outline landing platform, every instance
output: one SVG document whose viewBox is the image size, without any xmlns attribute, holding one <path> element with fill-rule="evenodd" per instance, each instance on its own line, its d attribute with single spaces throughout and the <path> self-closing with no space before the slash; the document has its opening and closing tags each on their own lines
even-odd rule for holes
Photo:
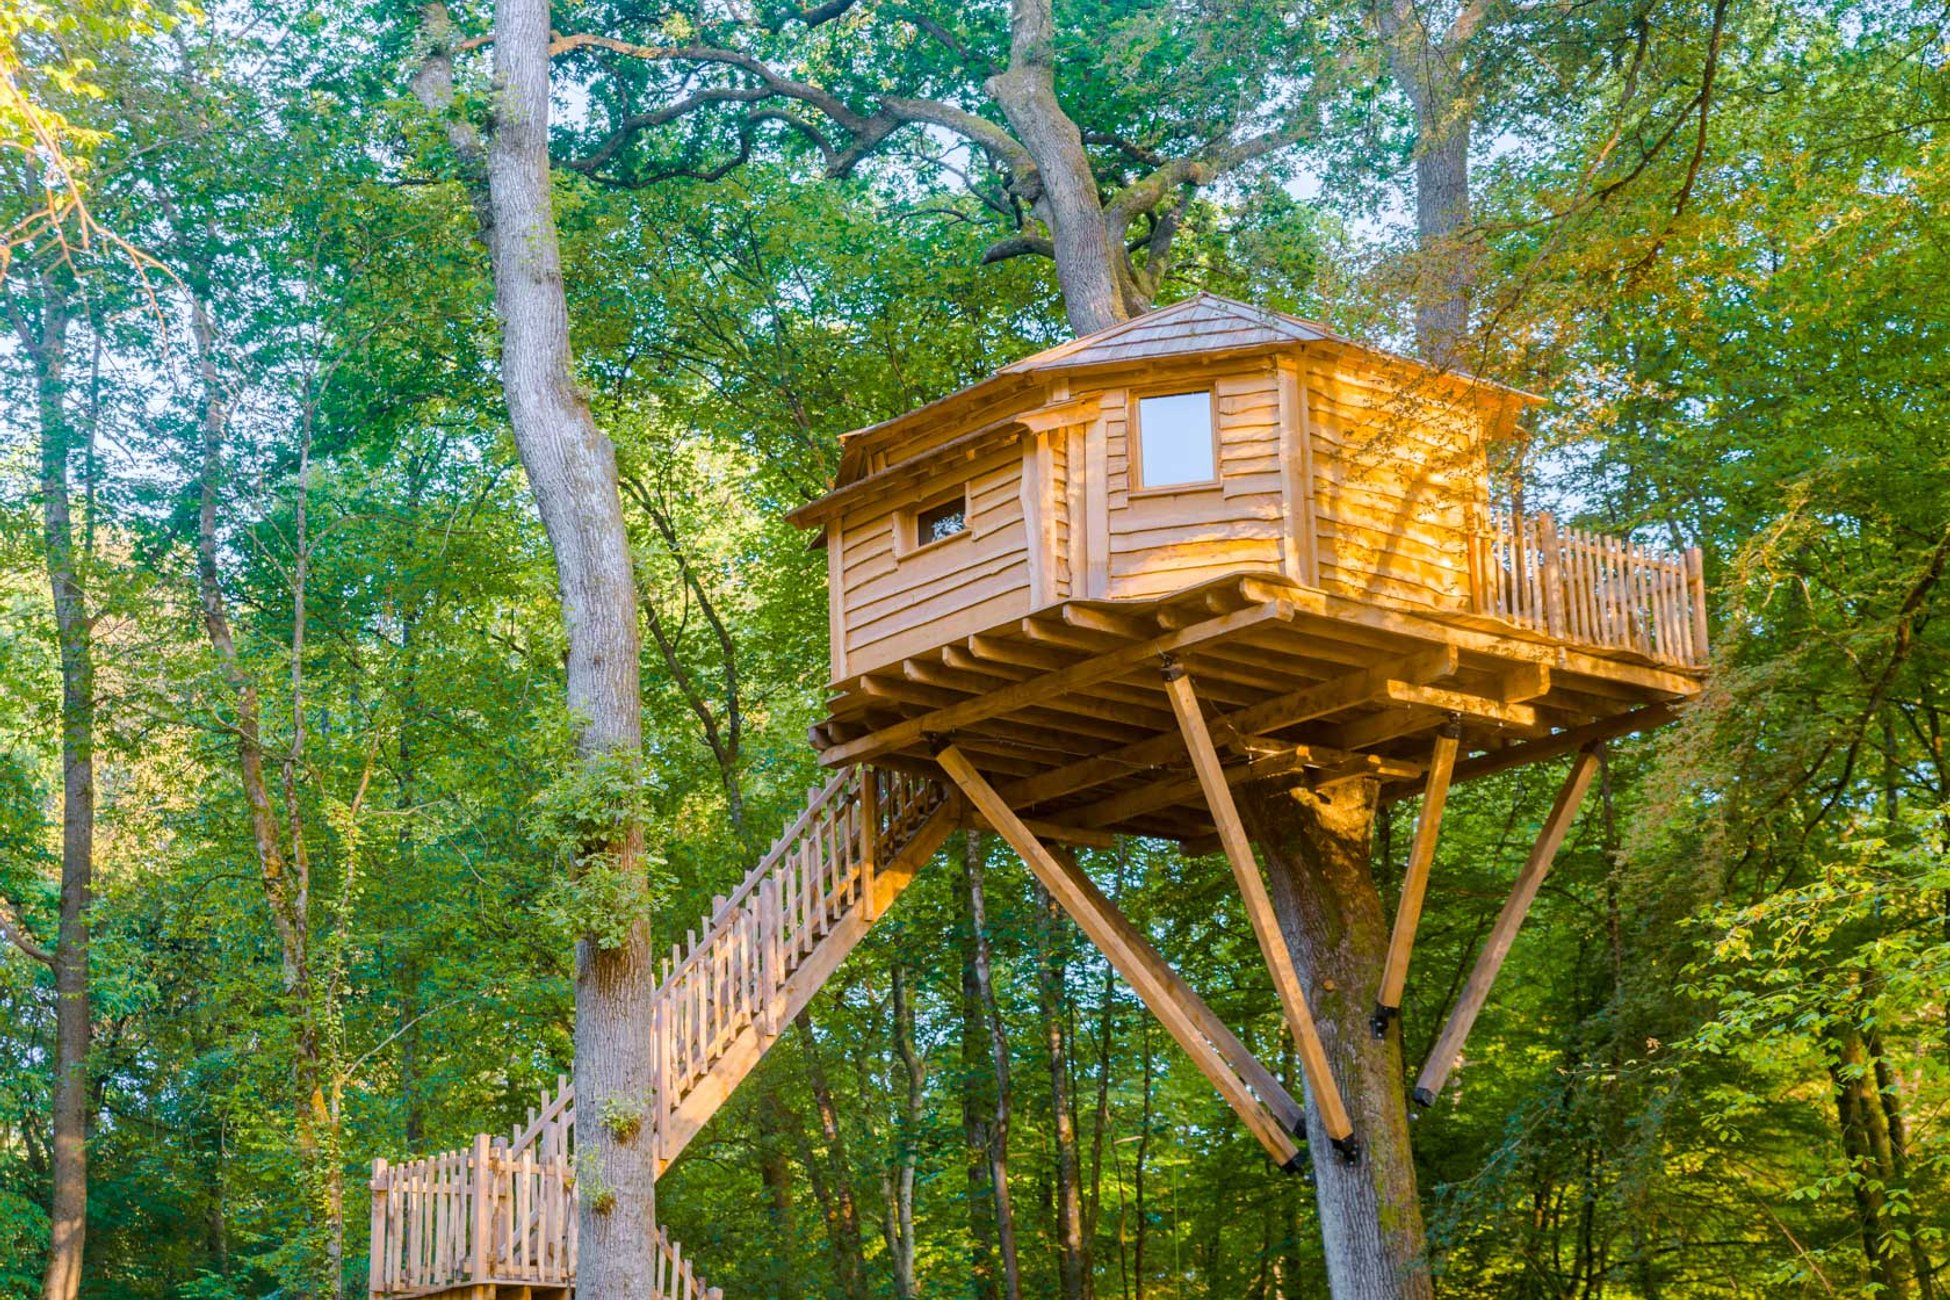
<svg viewBox="0 0 1950 1300">
<path fill-rule="evenodd" d="M 1256 575 L 1223 578 L 1152 601 L 1065 601 L 881 670 L 834 683 L 827 719 L 812 728 L 812 741 L 829 767 L 866 760 L 935 776 L 935 747 L 950 740 L 971 758 L 1010 806 L 1050 838 L 1105 844 L 1117 833 L 1140 834 L 1209 849 L 1215 832 L 1163 683 L 1162 671 L 1173 662 L 1184 669 L 1201 701 L 1231 784 L 1266 778 L 1320 784 L 1367 775 L 1382 781 L 1384 799 L 1416 793 L 1437 731 L 1459 725 L 1462 748 L 1454 779 L 1466 780 L 1673 720 L 1674 706 L 1699 693 L 1704 671 L 1663 664 L 1635 651 L 1581 646 L 1484 615 L 1401 609 Z"/>
</svg>

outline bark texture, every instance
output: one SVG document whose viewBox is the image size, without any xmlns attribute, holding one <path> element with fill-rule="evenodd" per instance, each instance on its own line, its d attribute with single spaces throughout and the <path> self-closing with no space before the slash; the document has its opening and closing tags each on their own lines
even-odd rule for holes
<svg viewBox="0 0 1950 1300">
<path fill-rule="evenodd" d="M 973 937 L 974 988 L 988 1035 L 994 1086 L 994 1107 L 987 1129 L 987 1154 L 1003 1293 L 1007 1300 L 1020 1300 L 1021 1288 L 1016 1236 L 1009 1182 L 1008 1151 L 1012 1111 L 1011 1083 L 1006 1029 L 996 1002 L 986 922 L 984 842 L 978 832 L 969 832 L 964 860 L 969 916 Z"/>
<path fill-rule="evenodd" d="M 1078 126 L 1060 107 L 1055 91 L 1054 24 L 1050 0 L 1013 0 L 1011 11 L 1011 52 L 1009 68 L 989 79 L 986 85 L 1035 163 L 1035 179 L 1017 178 L 1017 188 L 1030 200 L 1033 211 L 1051 231 L 1052 253 L 1069 321 L 1078 336 L 1121 322 L 1143 307 L 1127 301 L 1119 273 L 1124 253 L 1112 242 L 1097 184 Z"/>
<path fill-rule="evenodd" d="M 1378 786 L 1372 780 L 1343 781 L 1320 791 L 1249 785 L 1242 792 L 1240 811 L 1266 862 L 1270 894 L 1363 1150 L 1359 1163 L 1347 1163 L 1332 1149 L 1314 1103 L 1307 1107 L 1308 1138 L 1330 1285 L 1335 1300 L 1426 1300 L 1433 1295 L 1411 1149 L 1398 1034 L 1377 1041 L 1368 1030 L 1367 1016 L 1385 961 L 1390 925 L 1371 871 L 1370 852 Z"/>
<path fill-rule="evenodd" d="M 1416 212 L 1419 261 L 1416 289 L 1417 348 L 1424 359 L 1441 368 L 1457 364 L 1468 332 L 1470 298 L 1479 274 L 1479 253 L 1470 231 L 1469 156 L 1476 95 L 1464 67 L 1470 40 L 1485 15 L 1482 0 L 1467 0 L 1446 32 L 1430 31 L 1422 8 L 1406 0 L 1381 0 L 1370 7 L 1369 19 L 1380 40 L 1392 75 L 1408 96 L 1416 116 Z"/>
<path fill-rule="evenodd" d="M 488 153 L 489 237 L 502 337 L 502 378 L 515 438 L 554 556 L 567 641 L 567 701 L 582 762 L 611 773 L 633 772 L 641 753 L 638 617 L 613 447 L 597 426 L 573 375 L 566 303 L 551 196 L 548 148 L 549 18 L 547 0 L 496 0 L 493 126 Z M 647 916 L 639 914 L 621 937 L 601 943 L 591 934 L 577 944 L 575 1086 L 580 1114 L 580 1257 L 578 1291 L 584 1300 L 648 1300 L 652 1270 L 655 1172 L 652 1134 L 640 1119 L 650 1107 L 648 1004 L 655 984 Z M 611 871 L 633 899 L 643 887 L 642 826 L 621 808 L 615 820 L 579 848 L 578 872 Z"/>
</svg>

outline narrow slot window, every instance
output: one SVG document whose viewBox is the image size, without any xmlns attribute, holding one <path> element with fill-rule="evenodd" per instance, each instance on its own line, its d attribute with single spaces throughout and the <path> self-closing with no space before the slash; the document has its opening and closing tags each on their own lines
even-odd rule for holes
<svg viewBox="0 0 1950 1300">
<path fill-rule="evenodd" d="M 915 517 L 916 547 L 926 546 L 963 533 L 967 529 L 966 501 L 964 495 L 956 497 L 919 511 Z"/>
<path fill-rule="evenodd" d="M 1139 486 L 1144 489 L 1213 483 L 1218 479 L 1213 431 L 1213 396 L 1209 390 L 1147 397 L 1138 402 Z"/>
</svg>

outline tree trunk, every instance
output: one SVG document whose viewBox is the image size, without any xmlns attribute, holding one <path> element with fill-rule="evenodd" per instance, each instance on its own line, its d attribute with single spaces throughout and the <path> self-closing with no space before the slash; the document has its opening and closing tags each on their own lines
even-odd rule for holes
<svg viewBox="0 0 1950 1300">
<path fill-rule="evenodd" d="M 761 1071 L 753 1086 L 757 1089 L 756 1112 L 759 1176 L 766 1192 L 768 1220 L 778 1247 L 767 1255 L 766 1294 L 781 1300 L 797 1300 L 800 1294 L 799 1279 L 794 1265 L 795 1221 L 790 1164 L 786 1149 L 789 1119 L 768 1076 Z"/>
<path fill-rule="evenodd" d="M 830 1193 L 823 1198 L 830 1241 L 842 1291 L 848 1300 L 868 1300 L 860 1216 L 852 1178 L 852 1169 L 838 1120 L 837 1109 L 808 1012 L 803 1012 L 795 1022 L 821 1136 L 825 1146 L 826 1184 Z M 809 1171 L 817 1154 L 808 1151 Z"/>
<path fill-rule="evenodd" d="M 1064 917 L 1055 899 L 1039 886 L 1034 890 L 1039 906 L 1039 991 L 1051 1081 L 1052 1138 L 1055 1150 L 1055 1225 L 1062 1300 L 1084 1300 L 1086 1285 L 1086 1260 L 1084 1243 L 1079 1149 L 1070 1083 L 1067 1020 L 1067 963 L 1064 953 Z"/>
<path fill-rule="evenodd" d="M 992 1253 L 995 1231 L 987 1116 L 992 1106 L 993 1077 L 988 1062 L 988 1032 L 977 971 L 978 938 L 969 889 L 956 890 L 961 912 L 958 933 L 962 951 L 961 1044 L 961 1097 L 967 1157 L 968 1206 L 973 1300 L 995 1300 L 998 1294 Z M 980 832 L 971 830 L 963 836 L 964 865 L 981 852 Z"/>
<path fill-rule="evenodd" d="M 996 1224 L 996 1237 L 1002 1268 L 1003 1294 L 1010 1300 L 1020 1300 L 1021 1293 L 1018 1257 L 1008 1175 L 1008 1146 L 1012 1107 L 1007 1035 L 995 997 L 985 916 L 984 845 L 978 833 L 971 832 L 965 857 L 965 878 L 974 946 L 975 989 L 988 1031 L 994 1082 L 994 1107 L 989 1125 L 987 1150 Z"/>
<path fill-rule="evenodd" d="M 92 1027 L 88 963 L 94 817 L 95 694 L 92 625 L 75 545 L 68 463 L 72 438 L 65 406 L 67 336 L 71 318 L 66 289 L 41 276 L 37 327 L 16 316 L 20 337 L 35 369 L 40 445 L 44 559 L 54 609 L 62 686 L 60 711 L 63 783 L 62 864 L 57 943 L 47 955 L 56 991 L 56 1037 L 52 1084 L 52 1188 L 49 1247 L 43 1283 L 43 1300 L 75 1300 L 81 1281 L 87 1220 L 87 1128 L 91 1093 L 87 1067 Z"/>
<path fill-rule="evenodd" d="M 496 0 L 494 126 L 489 149 L 490 244 L 502 338 L 502 380 L 515 438 L 555 559 L 567 644 L 566 694 L 580 758 L 619 803 L 579 848 L 576 870 L 584 877 L 605 872 L 626 913 L 620 935 L 586 934 L 577 945 L 575 1086 L 579 1112 L 580 1246 L 578 1293 L 582 1300 L 648 1300 L 654 1259 L 654 1141 L 642 1118 L 652 1105 L 648 1006 L 655 987 L 641 823 L 633 807 L 634 774 L 642 758 L 638 617 L 613 447 L 597 427 L 572 371 L 567 310 L 551 196 L 548 148 L 549 16 L 547 0 Z"/>
<path fill-rule="evenodd" d="M 1370 9 L 1370 20 L 1383 44 L 1392 74 L 1410 99 L 1416 113 L 1416 210 L 1419 262 L 1416 279 L 1416 327 L 1419 353 L 1434 366 L 1447 367 L 1457 364 L 1468 329 L 1469 300 L 1478 275 L 1478 254 L 1470 241 L 1469 150 L 1475 105 L 1461 66 L 1469 40 L 1481 15 L 1479 6 L 1467 6 L 1449 31 L 1438 37 L 1426 26 L 1427 14 L 1402 0 L 1383 0 Z"/>
<path fill-rule="evenodd" d="M 1829 1063 L 1843 1148 L 1850 1170 L 1858 1224 L 1868 1269 L 1879 1296 L 1906 1297 L 1913 1294 L 1909 1257 L 1892 1230 L 1892 1214 L 1887 1193 L 1895 1174 L 1889 1132 L 1879 1101 L 1867 1045 L 1858 1026 L 1841 1022 L 1828 1030 L 1833 1054 Z"/>
<path fill-rule="evenodd" d="M 1112 240 L 1095 177 L 1077 125 L 1062 109 L 1054 89 L 1055 41 L 1050 0 L 1013 0 L 1011 18 L 1011 56 L 1009 69 L 990 78 L 986 86 L 1036 164 L 1037 174 L 1028 197 L 1033 211 L 1050 229 L 1058 279 L 1071 327 L 1080 336 L 1127 320 L 1139 306 L 1127 300 L 1122 251 Z"/>
<path fill-rule="evenodd" d="M 897 961 L 891 971 L 895 1047 L 904 1075 L 905 1095 L 898 1135 L 893 1185 L 892 1221 L 888 1244 L 894 1267 L 895 1293 L 899 1300 L 913 1300 L 918 1293 L 915 1270 L 914 1195 L 919 1152 L 926 1116 L 926 1071 L 916 1044 L 915 1015 L 906 967 Z"/>
<path fill-rule="evenodd" d="M 1422 1300 L 1433 1295 L 1411 1151 L 1398 1034 L 1376 1041 L 1367 1024 L 1374 988 L 1378 987 L 1389 939 L 1389 925 L 1370 869 L 1371 840 L 1378 786 L 1364 779 L 1339 782 L 1319 792 L 1250 785 L 1241 792 L 1240 812 L 1266 860 L 1270 894 L 1363 1149 L 1359 1163 L 1348 1164 L 1332 1149 L 1315 1104 L 1307 1106 L 1308 1136 L 1330 1287 L 1336 1300 Z"/>
</svg>

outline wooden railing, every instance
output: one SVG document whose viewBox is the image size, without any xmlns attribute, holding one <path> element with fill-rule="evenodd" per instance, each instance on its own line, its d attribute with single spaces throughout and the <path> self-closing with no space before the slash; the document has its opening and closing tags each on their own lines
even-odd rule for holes
<svg viewBox="0 0 1950 1300">
<path fill-rule="evenodd" d="M 1550 514 L 1515 516 L 1496 511 L 1477 535 L 1472 564 L 1477 611 L 1587 647 L 1634 651 L 1659 662 L 1699 669 L 1708 664 L 1707 622 L 1700 552 L 1695 547 L 1680 555 L 1657 552 L 1629 541 L 1559 526 Z"/>
<path fill-rule="evenodd" d="M 781 1014 L 787 981 L 837 923 L 855 908 L 871 909 L 874 866 L 894 857 L 944 797 L 938 783 L 900 773 L 855 766 L 842 771 L 821 788 L 808 790 L 807 804 L 735 890 L 718 898 L 701 934 L 689 934 L 684 945 L 673 948 L 653 1002 L 653 1086 L 665 1117 L 706 1077 L 728 1046 L 749 1027 L 768 1037 L 784 1031 Z"/>
<path fill-rule="evenodd" d="M 376 1160 L 372 1182 L 370 1292 L 375 1296 L 400 1296 L 488 1282 L 568 1287 L 575 1277 L 577 1245 L 572 1086 L 560 1077 L 556 1089 L 507 1137 L 477 1136 L 470 1150 L 452 1151 L 391 1166 Z M 658 1295 L 674 1297 L 691 1293 L 669 1292 Z"/>
<path fill-rule="evenodd" d="M 889 771 L 854 766 L 808 792 L 807 805 L 734 891 L 717 899 L 705 925 L 673 949 L 647 1012 L 653 1024 L 651 1133 L 660 1164 L 677 1154 L 668 1126 L 687 1096 L 718 1067 L 730 1045 L 755 1032 L 762 1044 L 782 1032 L 788 982 L 839 924 L 857 912 L 872 921 L 875 864 L 893 861 L 943 801 L 945 794 L 936 782 Z M 477 1137 L 472 1148 L 394 1165 L 374 1161 L 370 1294 L 379 1300 L 486 1282 L 572 1286 L 576 1259 L 573 1084 L 565 1077 L 507 1138 Z M 660 1227 L 660 1269 L 668 1270 L 651 1293 L 661 1300 L 716 1300 Z"/>
</svg>

